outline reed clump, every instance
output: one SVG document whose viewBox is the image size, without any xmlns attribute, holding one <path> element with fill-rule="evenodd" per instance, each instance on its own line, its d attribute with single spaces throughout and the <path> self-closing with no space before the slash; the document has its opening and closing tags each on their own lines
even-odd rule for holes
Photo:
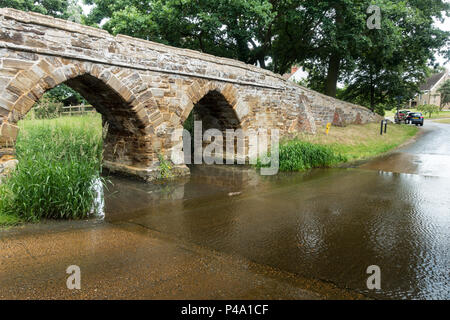
<svg viewBox="0 0 450 320">
<path fill-rule="evenodd" d="M 80 219 L 96 213 L 98 209 L 95 204 L 95 200 L 98 195 L 94 184 L 103 181 L 101 177 L 102 149 L 102 129 L 100 117 L 90 115 L 77 117 L 64 117 L 55 119 L 35 120 L 25 120 L 20 122 L 20 132 L 16 145 L 16 154 L 19 161 L 18 166 L 1 187 L 0 200 L 0 215 L 17 217 L 23 221 L 37 221 L 42 218 L 55 219 Z"/>
</svg>

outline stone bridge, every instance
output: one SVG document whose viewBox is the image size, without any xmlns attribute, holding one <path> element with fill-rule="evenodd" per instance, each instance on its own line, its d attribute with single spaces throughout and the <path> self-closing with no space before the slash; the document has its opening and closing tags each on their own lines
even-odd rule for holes
<svg viewBox="0 0 450 320">
<path fill-rule="evenodd" d="M 334 99 L 286 81 L 278 75 L 266 70 L 236 61 L 120 35 L 114 36 L 102 30 L 38 14 L 9 9 L 0 9 L 0 157 L 14 153 L 14 145 L 18 132 L 17 122 L 22 119 L 47 90 L 64 83 L 77 91 L 91 103 L 102 116 L 104 123 L 108 123 L 108 130 L 104 143 L 104 165 L 114 171 L 132 174 L 151 179 L 158 175 L 159 155 L 168 156 L 174 146 L 171 137 L 175 129 L 181 128 L 193 109 L 197 118 L 201 118 L 206 128 L 229 129 L 278 129 L 281 136 L 294 135 L 299 132 L 314 133 L 327 122 L 342 126 L 352 123 L 365 123 L 378 120 L 378 116 L 365 108 Z M 186 165 L 177 166 L 180 172 L 186 173 Z"/>
</svg>

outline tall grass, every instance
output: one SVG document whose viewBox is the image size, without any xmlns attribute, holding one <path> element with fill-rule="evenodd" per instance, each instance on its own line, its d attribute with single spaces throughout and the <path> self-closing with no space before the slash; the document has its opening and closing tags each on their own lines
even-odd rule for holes
<svg viewBox="0 0 450 320">
<path fill-rule="evenodd" d="M 2 187 L 0 198 L 0 213 L 19 216 L 23 221 L 36 221 L 41 218 L 68 219 L 84 218 L 98 210 L 94 205 L 97 194 L 94 188 L 94 182 L 100 179 L 102 155 L 102 130 L 100 117 L 83 116 L 81 117 L 71 117 L 43 120 L 25 120 L 20 123 L 21 130 L 16 145 L 16 152 L 19 163 L 17 168 Z"/>
<path fill-rule="evenodd" d="M 418 127 L 409 125 L 399 125 L 389 124 L 387 130 L 387 134 L 380 135 L 380 123 L 370 123 L 363 125 L 350 125 L 346 127 L 332 127 L 327 136 L 325 126 L 318 127 L 317 134 L 313 135 L 304 134 L 300 134 L 298 138 L 303 141 L 330 147 L 334 152 L 345 156 L 350 161 L 361 160 L 370 158 L 386 152 L 397 147 L 411 138 L 418 132 Z"/>
<path fill-rule="evenodd" d="M 339 163 L 347 160 L 345 156 L 335 152 L 331 147 L 312 143 L 299 140 L 300 139 L 293 139 L 293 140 L 282 142 L 279 147 L 279 171 L 300 171 L 315 168 L 321 168 L 330 167 Z M 258 167 L 262 166 L 261 161 L 258 161 Z"/>
</svg>

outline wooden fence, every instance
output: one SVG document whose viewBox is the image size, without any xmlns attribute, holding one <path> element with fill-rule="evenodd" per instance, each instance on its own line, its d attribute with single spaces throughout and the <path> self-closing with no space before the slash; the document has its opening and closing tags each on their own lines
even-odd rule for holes
<svg viewBox="0 0 450 320">
<path fill-rule="evenodd" d="M 78 106 L 68 106 L 62 107 L 62 110 L 61 115 L 69 116 L 76 115 L 83 115 L 87 114 L 94 113 L 96 112 L 95 108 L 89 105 L 80 105 Z"/>
</svg>

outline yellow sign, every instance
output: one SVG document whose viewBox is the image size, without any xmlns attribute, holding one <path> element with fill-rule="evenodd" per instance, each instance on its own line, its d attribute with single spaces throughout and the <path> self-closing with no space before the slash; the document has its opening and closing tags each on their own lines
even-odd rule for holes
<svg viewBox="0 0 450 320">
<path fill-rule="evenodd" d="M 331 123 L 327 123 L 326 128 L 326 134 L 328 135 L 330 129 L 332 124 Z"/>
</svg>

